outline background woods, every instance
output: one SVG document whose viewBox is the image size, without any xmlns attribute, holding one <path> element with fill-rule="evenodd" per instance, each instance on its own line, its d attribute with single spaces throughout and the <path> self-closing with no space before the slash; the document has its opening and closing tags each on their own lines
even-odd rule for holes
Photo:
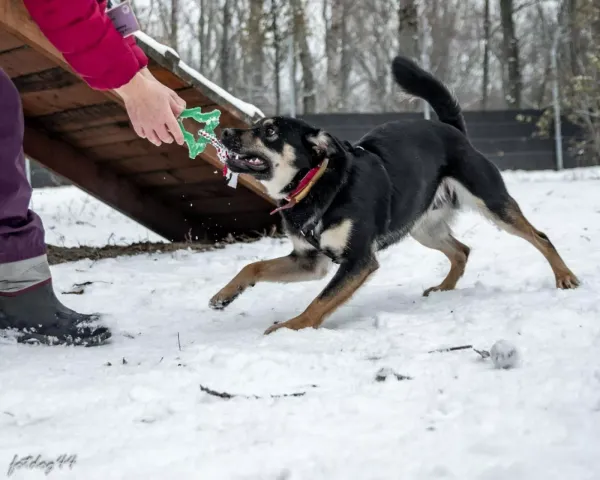
<svg viewBox="0 0 600 480">
<path fill-rule="evenodd" d="M 529 108 L 543 109 L 551 106 L 553 78 L 552 57 L 556 53 L 561 101 L 565 113 L 586 129 L 588 147 L 600 154 L 600 45 L 600 4 L 596 0 L 233 0 L 136 0 L 136 9 L 146 32 L 179 51 L 184 60 L 234 94 L 254 103 L 266 113 L 378 112 L 422 109 L 421 104 L 401 97 L 390 76 L 390 60 L 399 52 L 412 56 L 446 82 L 455 92 L 465 109 L 488 110 Z"/>
</svg>

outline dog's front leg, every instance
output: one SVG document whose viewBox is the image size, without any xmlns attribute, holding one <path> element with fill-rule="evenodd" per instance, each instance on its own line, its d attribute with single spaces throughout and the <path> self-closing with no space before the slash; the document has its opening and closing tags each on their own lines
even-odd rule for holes
<svg viewBox="0 0 600 480">
<path fill-rule="evenodd" d="M 330 282 L 321 293 L 307 308 L 302 314 L 286 322 L 273 325 L 264 332 L 269 334 L 281 328 L 286 328 L 297 330 L 308 327 L 317 328 L 322 324 L 326 317 L 332 313 L 341 305 L 346 302 L 379 266 L 377 260 L 370 254 L 365 257 L 344 261 Z"/>
<path fill-rule="evenodd" d="M 247 265 L 222 289 L 210 300 L 209 306 L 214 309 L 223 309 L 248 288 L 259 282 L 276 282 L 287 283 L 322 279 L 326 275 L 331 262 L 328 258 L 314 250 L 300 252 L 293 252 L 287 256 L 265 261 L 260 261 Z"/>
</svg>

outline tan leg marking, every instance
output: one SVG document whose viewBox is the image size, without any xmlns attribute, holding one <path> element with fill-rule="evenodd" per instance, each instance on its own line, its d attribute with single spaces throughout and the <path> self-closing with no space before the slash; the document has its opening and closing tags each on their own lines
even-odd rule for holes
<svg viewBox="0 0 600 480">
<path fill-rule="evenodd" d="M 288 283 L 315 280 L 323 278 L 327 273 L 329 262 L 327 258 L 322 256 L 308 257 L 290 255 L 270 260 L 256 262 L 245 266 L 233 279 L 210 300 L 209 304 L 212 309 L 223 309 L 248 288 L 259 282 L 275 282 Z"/>
<path fill-rule="evenodd" d="M 447 275 L 440 285 L 431 287 L 424 291 L 423 296 L 428 296 L 431 292 L 440 291 L 449 291 L 455 289 L 457 283 L 464 273 L 466 265 L 470 252 L 470 248 L 459 241 L 452 236 L 450 236 L 444 244 L 437 247 L 432 247 L 444 253 L 451 263 L 451 268 Z"/>
<path fill-rule="evenodd" d="M 555 276 L 557 288 L 564 289 L 570 289 L 578 287 L 580 283 L 578 279 L 567 266 L 562 259 L 554 246 L 547 236 L 533 227 L 525 217 L 521 211 L 516 201 L 511 200 L 506 212 L 508 219 L 508 223 L 495 219 L 496 223 L 507 231 L 526 240 L 542 253 L 549 263 Z"/>
<path fill-rule="evenodd" d="M 265 335 L 269 334 L 281 328 L 286 328 L 297 330 L 309 327 L 317 328 L 322 324 L 326 317 L 333 313 L 337 308 L 349 299 L 368 278 L 372 273 L 376 271 L 379 266 L 376 262 L 367 266 L 354 275 L 347 275 L 343 277 L 335 290 L 324 296 L 322 294 L 313 301 L 302 314 L 292 319 L 282 323 L 273 325 L 265 331 Z"/>
</svg>

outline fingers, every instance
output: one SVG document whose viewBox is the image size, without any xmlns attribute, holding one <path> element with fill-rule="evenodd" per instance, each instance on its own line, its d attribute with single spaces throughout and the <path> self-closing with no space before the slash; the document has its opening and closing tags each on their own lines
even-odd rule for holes
<svg viewBox="0 0 600 480">
<path fill-rule="evenodd" d="M 181 110 L 177 113 L 176 112 L 176 116 L 179 116 L 184 109 L 185 111 L 186 105 L 186 101 L 183 99 L 173 91 L 171 91 L 171 96 L 170 94 L 171 99 L 175 101 L 180 107 Z"/>
<path fill-rule="evenodd" d="M 172 116 L 168 119 L 166 127 L 175 140 L 178 145 L 183 145 L 184 141 L 184 137 L 179 124 L 175 118 Z"/>
<path fill-rule="evenodd" d="M 145 130 L 146 139 L 152 143 L 156 146 L 160 146 L 161 142 L 154 130 L 148 129 L 149 130 Z"/>
<path fill-rule="evenodd" d="M 186 107 L 186 102 L 173 91 L 160 83 L 151 76 L 142 75 L 143 80 L 138 88 L 134 90 L 124 103 L 136 134 L 141 138 L 145 138 L 153 144 L 159 147 L 162 143 L 171 144 L 175 142 L 182 146 L 185 142 L 184 137 L 177 119 Z"/>
</svg>

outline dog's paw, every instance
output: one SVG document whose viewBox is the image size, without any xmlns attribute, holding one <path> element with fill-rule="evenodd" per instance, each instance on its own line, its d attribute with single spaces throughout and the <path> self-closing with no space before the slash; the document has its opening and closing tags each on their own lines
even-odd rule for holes
<svg viewBox="0 0 600 480">
<path fill-rule="evenodd" d="M 299 330 L 311 327 L 316 329 L 319 323 L 308 317 L 304 315 L 301 315 L 292 319 L 282 323 L 277 322 L 267 329 L 263 334 L 268 335 L 280 329 L 285 328 L 293 330 Z"/>
<path fill-rule="evenodd" d="M 223 295 L 220 291 L 219 293 L 212 297 L 209 302 L 209 307 L 214 310 L 223 310 L 235 300 L 239 294 L 239 293 L 232 296 Z"/>
<path fill-rule="evenodd" d="M 580 286 L 580 281 L 572 272 L 568 272 L 564 274 L 556 277 L 556 284 L 557 288 L 562 289 L 574 289 Z"/>
</svg>

